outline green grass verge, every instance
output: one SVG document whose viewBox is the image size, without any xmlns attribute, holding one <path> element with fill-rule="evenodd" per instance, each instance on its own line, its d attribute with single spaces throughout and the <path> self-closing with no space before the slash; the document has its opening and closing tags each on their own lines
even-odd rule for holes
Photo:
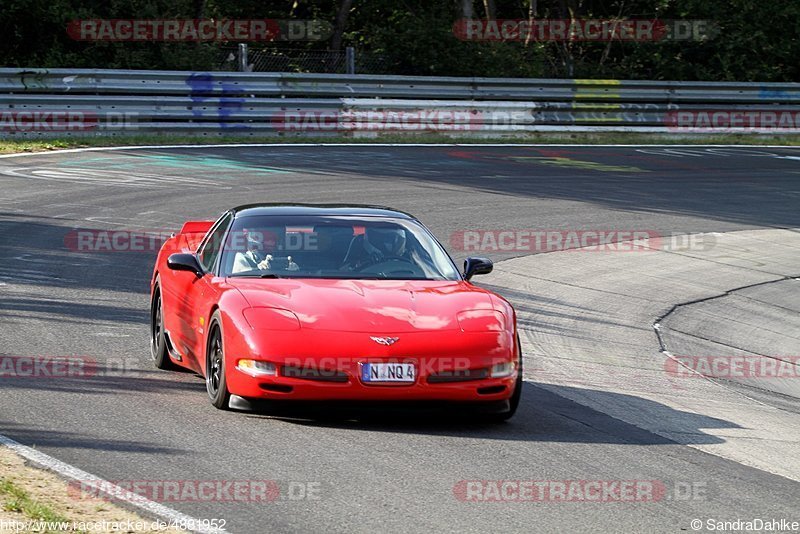
<svg viewBox="0 0 800 534">
<path fill-rule="evenodd" d="M 4 496 L 3 509 L 9 512 L 23 513 L 28 519 L 48 522 L 69 522 L 69 520 L 55 511 L 50 507 L 34 499 L 23 489 L 6 479 L 0 479 L 0 495 Z"/>
<path fill-rule="evenodd" d="M 678 135 L 630 133 L 544 133 L 510 137 L 482 138 L 466 138 L 442 135 L 385 135 L 377 137 L 355 137 L 247 136 L 181 136 L 143 135 L 104 137 L 70 137 L 35 140 L 27 139 L 0 139 L 0 153 L 40 152 L 74 148 L 133 145 L 175 144 L 292 143 L 460 143 L 465 144 L 488 143 L 621 144 L 732 144 L 800 146 L 800 135 L 731 134 L 717 135 Z"/>
<path fill-rule="evenodd" d="M 9 154 L 21 152 L 43 152 L 71 148 L 135 145 L 182 144 L 279 143 L 448 143 L 543 143 L 647 145 L 652 144 L 743 145 L 771 145 L 800 146 L 800 135 L 754 135 L 740 134 L 680 136 L 660 134 L 628 133 L 541 133 L 515 137 L 471 138 L 440 135 L 385 135 L 377 137 L 313 137 L 263 136 L 259 137 L 223 136 L 216 137 L 144 135 L 109 137 L 70 137 L 46 139 L 0 139 L 0 154 Z"/>
</svg>

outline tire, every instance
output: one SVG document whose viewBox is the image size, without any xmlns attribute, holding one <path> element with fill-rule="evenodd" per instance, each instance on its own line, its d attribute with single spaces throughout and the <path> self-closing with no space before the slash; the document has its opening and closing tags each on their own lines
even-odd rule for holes
<svg viewBox="0 0 800 534">
<path fill-rule="evenodd" d="M 225 368 L 225 362 L 222 325 L 220 314 L 217 310 L 211 317 L 206 352 L 206 380 L 207 392 L 212 405 L 217 409 L 226 410 L 229 408 L 230 394 L 227 388 Z"/>
<path fill-rule="evenodd" d="M 519 405 L 524 381 L 523 378 L 521 342 L 517 334 L 517 344 L 519 356 L 517 377 L 514 392 L 509 399 L 509 409 L 503 412 L 488 414 L 485 415 L 484 420 L 488 422 L 497 423 L 505 422 L 515 415 Z"/>
<path fill-rule="evenodd" d="M 161 292 L 158 278 L 155 285 L 151 302 L 150 336 L 151 340 L 150 347 L 151 351 L 151 355 L 157 368 L 164 370 L 174 369 L 175 366 L 170 359 L 167 347 L 163 319 L 163 303 L 161 297 Z"/>
</svg>

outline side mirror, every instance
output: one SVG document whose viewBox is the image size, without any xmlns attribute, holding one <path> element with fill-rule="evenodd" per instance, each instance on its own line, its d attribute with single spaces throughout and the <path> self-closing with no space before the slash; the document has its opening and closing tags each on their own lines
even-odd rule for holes
<svg viewBox="0 0 800 534">
<path fill-rule="evenodd" d="M 472 276 L 491 273 L 493 269 L 493 262 L 487 258 L 475 257 L 470 257 L 465 260 L 464 265 L 464 276 L 466 280 L 470 280 Z"/>
<path fill-rule="evenodd" d="M 200 277 L 202 276 L 203 271 L 195 255 L 186 253 L 176 253 L 168 256 L 167 264 L 169 269 L 179 271 L 188 271 L 193 273 Z"/>
</svg>

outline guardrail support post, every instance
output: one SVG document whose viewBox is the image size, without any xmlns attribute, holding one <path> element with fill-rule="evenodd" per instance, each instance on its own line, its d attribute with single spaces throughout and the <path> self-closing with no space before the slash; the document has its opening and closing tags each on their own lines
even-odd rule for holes
<svg viewBox="0 0 800 534">
<path fill-rule="evenodd" d="M 238 46 L 238 72 L 248 72 L 248 45 L 245 43 L 240 43 Z"/>
<path fill-rule="evenodd" d="M 346 47 L 346 74 L 355 74 L 355 52 L 354 47 Z"/>
</svg>

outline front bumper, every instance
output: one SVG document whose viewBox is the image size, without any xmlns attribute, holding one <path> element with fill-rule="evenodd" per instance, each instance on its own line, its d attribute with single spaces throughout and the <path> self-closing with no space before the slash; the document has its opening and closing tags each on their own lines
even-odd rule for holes
<svg viewBox="0 0 800 534">
<path fill-rule="evenodd" d="M 389 383 L 371 384 L 364 383 L 356 373 L 347 373 L 347 382 L 337 382 L 315 379 L 278 376 L 253 377 L 234 368 L 232 374 L 228 376 L 228 388 L 232 394 L 251 399 L 296 400 L 387 401 L 457 401 L 466 402 L 507 400 L 513 394 L 516 383 L 516 375 L 503 378 L 487 378 L 456 382 L 430 383 L 427 376 L 418 376 L 415 382 L 410 384 Z"/>
<path fill-rule="evenodd" d="M 329 401 L 427 401 L 490 402 L 507 400 L 513 395 L 516 382 L 517 372 L 504 377 L 492 377 L 488 371 L 493 365 L 520 361 L 514 331 L 486 332 L 435 331 L 415 332 L 334 332 L 310 329 L 281 332 L 237 328 L 230 331 L 246 334 L 225 337 L 225 366 L 228 390 L 231 394 L 250 399 Z M 367 383 L 362 380 L 362 365 L 366 363 L 413 363 L 417 367 L 414 383 Z M 244 358 L 273 363 L 278 369 L 276 376 L 255 376 L 238 368 L 237 363 Z M 399 337 L 399 342 L 385 347 L 371 339 L 375 335 Z M 452 373 L 457 378 L 447 378 Z M 287 374 L 287 368 L 295 371 Z"/>
</svg>

